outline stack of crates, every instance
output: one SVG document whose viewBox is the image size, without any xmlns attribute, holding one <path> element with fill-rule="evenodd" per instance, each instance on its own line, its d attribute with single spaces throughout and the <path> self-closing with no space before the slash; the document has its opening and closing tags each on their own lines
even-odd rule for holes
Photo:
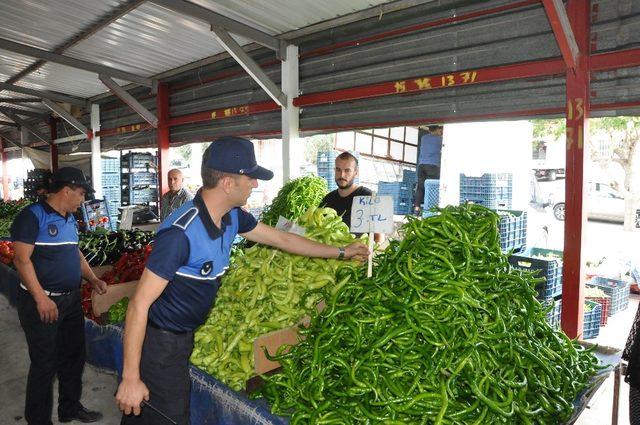
<svg viewBox="0 0 640 425">
<path fill-rule="evenodd" d="M 596 302 L 587 300 L 585 302 L 583 319 L 584 317 L 583 326 L 583 339 L 590 339 L 598 337 L 600 328 L 601 322 L 602 309 L 600 304 Z"/>
<path fill-rule="evenodd" d="M 335 181 L 335 159 L 341 154 L 336 151 L 324 151 L 317 153 L 317 174 L 327 181 L 328 189 L 330 191 L 336 190 L 338 187 Z M 359 153 L 349 152 L 359 160 Z M 359 178 L 356 178 L 355 183 L 359 184 Z"/>
<path fill-rule="evenodd" d="M 563 251 L 538 248 L 532 248 L 520 253 L 509 255 L 509 262 L 514 269 L 532 272 L 536 274 L 536 276 L 545 278 L 545 282 L 539 284 L 535 287 L 538 293 L 538 299 L 546 301 L 556 298 L 562 294 L 563 258 Z"/>
<path fill-rule="evenodd" d="M 610 303 L 608 312 L 608 316 L 611 316 L 628 308 L 630 289 L 629 283 L 621 280 L 607 278 L 600 276 L 594 276 L 591 280 L 587 282 L 587 286 L 595 287 L 600 289 L 608 295 L 610 299 Z"/>
<path fill-rule="evenodd" d="M 147 203 L 157 205 L 158 203 L 158 185 L 157 174 L 155 171 L 157 164 L 157 157 L 151 153 L 130 152 L 121 156 L 121 167 L 122 171 L 121 178 L 121 201 L 122 205 L 131 205 Z"/>
<path fill-rule="evenodd" d="M 378 190 L 377 195 L 382 196 L 390 196 L 393 198 L 394 214 L 399 215 L 407 215 L 411 213 L 412 207 L 412 193 L 410 187 L 406 184 L 402 182 L 382 182 L 378 182 Z"/>
<path fill-rule="evenodd" d="M 409 169 L 403 169 L 403 176 L 402 181 L 404 185 L 408 187 L 410 191 L 409 200 L 412 208 L 413 206 L 417 183 L 417 171 Z"/>
<path fill-rule="evenodd" d="M 434 213 L 429 211 L 430 208 L 439 206 L 440 183 L 440 179 L 425 179 L 424 186 L 423 217 L 427 217 L 433 215 Z"/>
<path fill-rule="evenodd" d="M 561 319 L 562 301 L 559 297 L 558 299 L 553 299 L 542 302 L 543 306 L 547 307 L 552 306 L 550 310 L 548 311 L 547 316 L 547 322 L 555 329 L 559 329 L 561 324 Z"/>
<path fill-rule="evenodd" d="M 513 179 L 511 173 L 487 173 L 480 176 L 468 176 L 462 173 L 460 175 L 460 203 L 469 202 L 482 205 L 491 209 L 497 209 L 499 208 L 508 209 L 512 208 Z"/>
<path fill-rule="evenodd" d="M 499 227 L 501 248 L 503 252 L 520 252 L 524 250 L 526 246 L 527 232 L 527 211 L 499 210 L 497 212 L 500 217 L 500 225 Z"/>
<path fill-rule="evenodd" d="M 39 186 L 44 185 L 48 190 L 52 173 L 47 169 L 34 169 L 27 172 L 27 178 L 24 182 L 24 198 L 33 201 L 37 201 L 37 195 L 36 191 Z"/>
<path fill-rule="evenodd" d="M 118 219 L 118 213 L 121 202 L 120 162 L 119 158 L 103 157 L 101 161 L 102 167 L 102 189 L 103 197 L 107 204 L 110 219 L 114 226 Z"/>
<path fill-rule="evenodd" d="M 538 284 L 535 289 L 538 293 L 537 299 L 541 301 L 544 305 L 549 305 L 555 302 L 555 306 L 547 315 L 547 319 L 550 325 L 556 328 L 559 327 L 561 315 L 561 305 L 563 265 L 563 252 L 561 251 L 538 248 L 532 248 L 520 253 L 509 255 L 509 262 L 513 269 L 534 273 L 535 276 L 545 278 L 544 282 Z"/>
<path fill-rule="evenodd" d="M 327 181 L 328 189 L 330 191 L 336 190 L 337 186 L 335 182 L 335 159 L 339 154 L 335 151 L 330 151 L 326 152 L 317 152 L 317 174 L 321 177 Z"/>
</svg>

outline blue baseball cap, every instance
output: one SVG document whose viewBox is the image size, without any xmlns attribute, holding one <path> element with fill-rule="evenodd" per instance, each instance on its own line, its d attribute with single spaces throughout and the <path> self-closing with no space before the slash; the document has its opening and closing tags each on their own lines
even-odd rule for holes
<svg viewBox="0 0 640 425">
<path fill-rule="evenodd" d="M 244 138 L 230 136 L 220 138 L 213 141 L 203 154 L 203 166 L 209 168 L 228 173 L 244 175 L 261 180 L 270 180 L 274 176 L 273 172 L 258 165 L 255 156 L 253 143 Z"/>
</svg>

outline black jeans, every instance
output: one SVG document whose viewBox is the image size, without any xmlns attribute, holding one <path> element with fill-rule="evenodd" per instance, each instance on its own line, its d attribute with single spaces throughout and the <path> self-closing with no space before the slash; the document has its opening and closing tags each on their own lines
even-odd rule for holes
<svg viewBox="0 0 640 425">
<path fill-rule="evenodd" d="M 180 425 L 189 425 L 190 388 L 189 365 L 189 358 L 193 349 L 193 332 L 178 333 L 162 330 L 148 324 L 143 345 L 140 366 L 141 379 L 150 391 L 149 404 Z M 122 418 L 121 425 L 167 425 L 171 423 L 149 407 L 144 406 L 140 416 L 129 415 Z"/>
<path fill-rule="evenodd" d="M 58 416 L 74 415 L 80 407 L 80 400 L 82 389 L 82 377 L 85 361 L 85 339 L 84 320 L 79 289 L 69 294 L 49 297 L 56 303 L 58 310 L 58 318 L 55 322 L 46 324 L 41 321 L 34 298 L 26 291 L 18 288 L 17 306 L 20 323 L 25 333 L 31 362 L 28 375 L 25 409 L 25 418 L 30 425 L 51 425 L 53 398 L 53 381 L 57 374 L 59 385 Z"/>
<path fill-rule="evenodd" d="M 416 190 L 414 198 L 414 207 L 422 208 L 424 201 L 424 184 L 426 179 L 440 179 L 440 167 L 435 165 L 425 164 L 419 164 L 417 167 L 417 183 Z"/>
</svg>

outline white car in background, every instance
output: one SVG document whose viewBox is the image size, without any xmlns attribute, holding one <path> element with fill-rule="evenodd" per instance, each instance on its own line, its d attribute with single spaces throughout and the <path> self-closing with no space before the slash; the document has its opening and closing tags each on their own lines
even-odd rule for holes
<svg viewBox="0 0 640 425">
<path fill-rule="evenodd" d="M 587 189 L 587 197 L 588 219 L 595 220 L 609 221 L 620 223 L 624 223 L 624 213 L 625 207 L 624 198 L 622 194 L 607 184 L 589 182 Z M 558 220 L 564 221 L 565 217 L 565 201 L 553 203 L 553 211 L 554 217 Z"/>
</svg>

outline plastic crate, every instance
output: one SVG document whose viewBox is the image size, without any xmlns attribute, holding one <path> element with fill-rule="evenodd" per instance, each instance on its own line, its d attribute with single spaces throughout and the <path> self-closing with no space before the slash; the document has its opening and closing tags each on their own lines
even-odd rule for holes
<svg viewBox="0 0 640 425">
<path fill-rule="evenodd" d="M 153 202 L 157 202 L 157 190 L 154 188 L 147 188 L 143 189 L 137 189 L 127 190 L 123 191 L 122 196 L 122 205 L 144 203 Z"/>
<path fill-rule="evenodd" d="M 340 154 L 338 152 L 334 151 L 323 151 L 317 153 L 317 163 L 319 167 L 321 163 L 322 164 L 330 164 L 333 168 L 336 157 Z"/>
<path fill-rule="evenodd" d="M 157 163 L 157 158 L 154 154 L 150 153 L 131 152 L 126 154 L 121 157 L 121 167 L 129 169 L 145 169 L 150 166 L 155 166 Z"/>
<path fill-rule="evenodd" d="M 81 208 L 84 221 L 88 230 L 94 230 L 99 227 L 111 230 L 114 230 L 112 224 L 109 211 L 108 204 L 105 200 L 90 200 L 82 203 Z"/>
<path fill-rule="evenodd" d="M 602 308 L 599 303 L 587 300 L 585 303 L 584 317 L 583 334 L 583 339 L 587 339 L 596 338 L 599 334 L 601 319 L 602 312 Z M 587 306 L 591 306 L 592 310 L 587 312 Z"/>
<path fill-rule="evenodd" d="M 526 211 L 498 210 L 500 217 L 499 231 L 501 248 L 503 252 L 523 252 L 526 246 L 527 226 L 527 215 Z"/>
<path fill-rule="evenodd" d="M 440 179 L 425 179 L 424 186 L 424 196 L 423 209 L 427 212 L 430 208 L 439 206 L 440 184 Z"/>
<path fill-rule="evenodd" d="M 588 286 L 596 287 L 602 289 L 610 298 L 610 304 L 608 316 L 612 316 L 618 312 L 628 308 L 630 289 L 629 283 L 621 280 L 607 278 L 600 276 L 594 276 L 591 280 L 587 282 Z"/>
<path fill-rule="evenodd" d="M 120 171 L 120 159 L 118 158 L 111 158 L 103 157 L 101 161 L 102 168 L 102 172 L 105 173 L 119 173 Z"/>
<path fill-rule="evenodd" d="M 492 209 L 503 208 L 508 209 L 512 207 L 512 200 L 513 196 L 512 191 L 512 174 L 508 173 L 487 173 L 480 176 L 470 176 L 460 173 L 460 203 L 470 202 L 482 205 Z"/>
<path fill-rule="evenodd" d="M 600 326 L 604 326 L 607 324 L 609 313 L 611 300 L 607 297 L 585 297 L 585 299 L 591 301 L 596 302 L 601 305 L 602 310 Z"/>
<path fill-rule="evenodd" d="M 135 173 L 123 173 L 121 181 L 122 181 L 122 185 L 134 186 L 153 185 L 157 185 L 157 177 L 156 173 L 146 172 L 137 172 Z"/>
<path fill-rule="evenodd" d="M 562 299 L 555 300 L 551 299 L 543 302 L 543 306 L 548 306 L 553 304 L 553 308 L 548 312 L 546 318 L 548 323 L 555 329 L 559 329 L 561 323 Z"/>
<path fill-rule="evenodd" d="M 533 272 L 537 272 L 537 276 L 543 277 L 547 280 L 535 287 L 538 292 L 538 299 L 547 300 L 562 294 L 563 251 L 559 251 L 539 248 L 532 248 L 520 253 L 509 255 L 509 262 L 515 269 Z M 535 258 L 540 256 L 547 256 L 553 258 Z"/>
<path fill-rule="evenodd" d="M 417 173 L 415 170 L 405 169 L 403 171 L 403 181 L 408 182 L 416 182 L 417 180 Z"/>
<path fill-rule="evenodd" d="M 113 187 L 120 186 L 121 182 L 120 174 L 118 173 L 103 173 L 102 176 L 102 187 Z"/>
</svg>

